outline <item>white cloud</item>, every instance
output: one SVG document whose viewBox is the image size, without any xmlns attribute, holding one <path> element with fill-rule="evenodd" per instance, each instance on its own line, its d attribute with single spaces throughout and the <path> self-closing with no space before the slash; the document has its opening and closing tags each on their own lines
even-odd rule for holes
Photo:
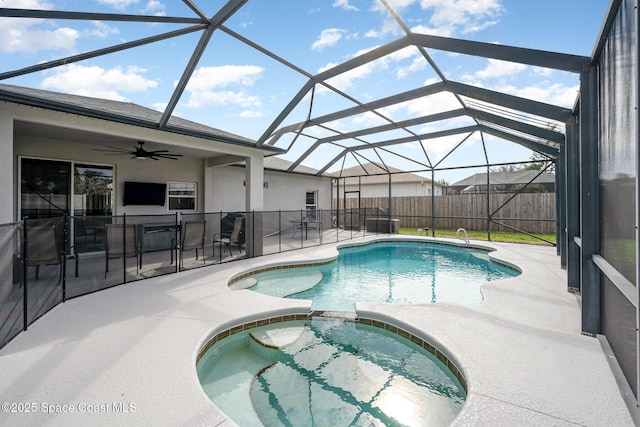
<svg viewBox="0 0 640 427">
<path fill-rule="evenodd" d="M 356 128 L 363 128 L 372 127 L 380 125 L 388 124 L 389 122 L 378 115 L 372 112 L 366 112 L 357 116 L 352 119 L 352 123 L 357 124 Z M 384 116 L 390 118 L 390 115 L 387 114 Z M 386 114 L 382 111 L 380 111 L 381 114 Z"/>
<path fill-rule="evenodd" d="M 388 69 L 392 65 L 419 55 L 419 53 L 414 47 L 407 47 L 373 61 L 365 63 L 351 70 L 347 71 L 332 78 L 326 82 L 340 90 L 347 90 L 355 86 L 356 82 L 365 79 L 375 72 Z M 420 59 L 406 67 L 400 67 L 396 73 L 399 77 L 406 76 L 409 72 L 413 72 L 424 68 L 424 65 L 420 64 Z M 352 57 L 357 57 L 374 49 L 379 46 L 373 46 L 359 51 L 352 55 Z M 330 63 L 318 70 L 319 74 L 340 64 L 335 63 Z M 323 93 L 327 90 L 319 86 L 317 93 Z M 422 60 L 423 64 L 426 61 Z"/>
<path fill-rule="evenodd" d="M 256 107 L 261 105 L 260 97 L 247 94 L 244 89 L 253 85 L 255 81 L 261 77 L 264 69 L 257 66 L 248 65 L 244 66 L 230 65 L 221 66 L 201 67 L 194 72 L 186 88 L 190 95 L 186 105 L 195 108 L 210 104 L 225 105 L 232 104 L 247 107 Z M 238 87 L 238 90 L 232 90 L 228 87 Z"/>
<path fill-rule="evenodd" d="M 139 6 L 137 11 L 141 13 L 153 15 L 158 16 L 166 16 L 165 5 L 161 1 L 155 0 L 146 0 L 146 4 Z M 117 10 L 122 11 L 126 10 L 132 6 L 140 4 L 140 0 L 94 0 L 97 2 Z"/>
<path fill-rule="evenodd" d="M 370 62 L 348 71 L 342 73 L 326 81 L 328 84 L 342 91 L 346 91 L 354 86 L 356 81 L 364 79 L 372 74 L 382 62 L 377 61 L 375 62 Z M 322 93 L 326 91 L 323 87 L 319 87 L 316 93 Z M 331 68 L 338 64 L 329 64 L 325 69 Z"/>
<path fill-rule="evenodd" d="M 227 105 L 231 104 L 235 105 L 239 105 L 243 107 L 256 107 L 261 105 L 260 97 L 249 95 L 243 91 L 201 91 L 199 92 L 191 92 L 186 107 L 198 108 L 207 105 Z"/>
<path fill-rule="evenodd" d="M 424 34 L 445 37 L 449 37 L 453 36 L 454 28 L 448 26 L 442 27 L 431 27 L 423 25 L 418 25 L 411 28 L 411 31 L 418 34 Z"/>
<path fill-rule="evenodd" d="M 346 10 L 353 11 L 358 11 L 359 9 L 349 3 L 349 0 L 335 0 L 333 4 L 332 3 L 332 7 L 337 8 L 342 8 Z"/>
<path fill-rule="evenodd" d="M 80 35 L 76 30 L 69 28 L 53 28 L 50 20 L 37 19 L 0 18 L 0 40 L 4 40 L 0 45 L 0 51 L 26 53 L 36 53 L 45 50 L 54 50 L 73 51 Z M 47 2 L 39 0 L 2 0 L 2 7 L 47 10 L 51 9 L 52 5 Z"/>
<path fill-rule="evenodd" d="M 499 0 L 451 0 L 447 1 L 435 0 L 420 0 L 420 6 L 425 10 L 430 10 L 433 12 L 429 21 L 436 29 L 441 28 L 451 28 L 454 33 L 458 32 L 465 34 L 475 32 L 497 23 L 497 18 L 505 11 Z"/>
<path fill-rule="evenodd" d="M 399 12 L 413 4 L 416 3 L 416 0 L 388 0 L 388 2 L 395 10 Z M 371 9 L 375 11 L 386 12 L 386 8 L 379 2 L 375 2 Z"/>
<path fill-rule="evenodd" d="M 538 76 L 547 77 L 552 75 L 554 70 L 549 68 L 537 67 L 532 67 L 534 74 Z"/>
<path fill-rule="evenodd" d="M 387 16 L 384 17 L 381 27 L 378 29 L 372 29 L 366 32 L 365 36 L 371 38 L 382 38 L 388 35 L 399 35 L 403 34 L 401 29 L 394 19 Z"/>
<path fill-rule="evenodd" d="M 6 43 L 0 43 L 0 50 L 12 53 L 16 52 L 27 53 L 34 53 L 45 50 L 58 50 L 71 51 L 75 50 L 75 44 L 79 37 L 79 33 L 75 30 L 70 28 L 61 28 L 54 30 L 37 30 L 29 29 L 25 27 L 19 28 L 14 27 L 8 30 L 4 29 L 0 30 L 0 36 Z"/>
<path fill-rule="evenodd" d="M 527 69 L 527 65 L 511 62 L 493 59 L 487 59 L 487 66 L 483 69 L 473 74 L 473 76 L 480 79 L 512 77 L 523 72 Z"/>
<path fill-rule="evenodd" d="M 155 0 L 149 0 L 147 3 L 146 7 L 141 11 L 144 13 L 151 14 L 157 16 L 164 16 L 166 15 L 165 6 L 162 2 Z"/>
<path fill-rule="evenodd" d="M 264 114 L 262 111 L 258 110 L 246 110 L 242 112 L 238 115 L 242 118 L 258 118 L 263 116 Z"/>
<path fill-rule="evenodd" d="M 115 9 L 122 10 L 124 10 L 133 4 L 137 4 L 139 0 L 95 0 L 99 3 L 101 3 Z"/>
<path fill-rule="evenodd" d="M 454 96 L 447 92 L 441 92 L 406 102 L 406 109 L 409 115 L 416 117 L 426 116 L 445 111 L 456 109 L 461 107 L 460 104 Z"/>
<path fill-rule="evenodd" d="M 162 103 L 153 103 L 152 106 L 155 110 L 162 112 L 164 112 L 166 108 L 168 105 L 168 103 L 164 102 Z"/>
<path fill-rule="evenodd" d="M 56 69 L 52 75 L 44 79 L 41 85 L 44 88 L 57 90 L 67 93 L 123 101 L 128 99 L 119 92 L 140 92 L 157 86 L 159 82 L 143 77 L 146 70 L 133 66 L 123 70 L 121 67 L 106 69 L 96 66 L 84 66 L 73 64 Z"/>
<path fill-rule="evenodd" d="M 416 56 L 410 65 L 405 67 L 401 67 L 397 70 L 396 75 L 399 79 L 403 78 L 409 75 L 414 73 L 425 69 L 427 65 L 426 59 L 421 56 Z"/>
<path fill-rule="evenodd" d="M 522 88 L 506 87 L 497 88 L 497 90 L 503 91 L 517 96 L 567 108 L 572 108 L 577 96 L 579 92 L 579 85 L 573 86 L 567 86 L 557 83 L 552 85 L 548 82 L 544 82 L 537 85 Z"/>
<path fill-rule="evenodd" d="M 231 85 L 250 86 L 259 78 L 265 70 L 261 67 L 250 65 L 225 65 L 221 66 L 200 67 L 195 70 L 187 86 L 187 90 L 193 91 L 204 90 L 208 90 L 218 87 L 223 87 Z"/>
<path fill-rule="evenodd" d="M 427 34 L 445 36 L 453 36 L 457 34 L 467 34 L 479 31 L 497 24 L 499 16 L 505 12 L 500 0 L 389 0 L 390 5 L 399 13 L 408 8 L 417 5 L 426 11 L 432 11 L 429 21 L 429 25 L 422 24 L 414 27 L 411 31 Z M 389 22 L 385 22 L 383 29 L 369 33 L 382 35 L 390 31 Z M 371 10 L 382 12 L 387 12 L 383 5 L 378 4 Z"/>
<path fill-rule="evenodd" d="M 103 39 L 113 35 L 118 35 L 120 32 L 118 28 L 110 26 L 105 23 L 101 21 L 92 21 L 91 23 L 94 25 L 95 29 L 88 31 L 88 34 L 94 37 Z"/>
<path fill-rule="evenodd" d="M 47 10 L 51 9 L 53 6 L 51 3 L 43 0 L 2 0 L 2 6 L 8 8 L 34 9 Z"/>
<path fill-rule="evenodd" d="M 336 45 L 346 32 L 346 30 L 334 28 L 323 29 L 317 40 L 312 44 L 311 49 L 315 51 L 321 51 L 328 47 L 331 47 Z"/>
</svg>

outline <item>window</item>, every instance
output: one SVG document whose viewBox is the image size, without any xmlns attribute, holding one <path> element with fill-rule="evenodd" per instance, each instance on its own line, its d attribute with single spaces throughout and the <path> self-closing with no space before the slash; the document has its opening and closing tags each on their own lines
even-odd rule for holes
<svg viewBox="0 0 640 427">
<path fill-rule="evenodd" d="M 196 211 L 197 183 L 181 182 L 168 182 L 167 188 L 168 198 L 168 211 Z"/>
<path fill-rule="evenodd" d="M 306 217 L 309 219 L 315 220 L 317 216 L 316 213 L 318 207 L 317 204 L 317 190 L 311 191 L 306 191 L 305 204 Z"/>
</svg>

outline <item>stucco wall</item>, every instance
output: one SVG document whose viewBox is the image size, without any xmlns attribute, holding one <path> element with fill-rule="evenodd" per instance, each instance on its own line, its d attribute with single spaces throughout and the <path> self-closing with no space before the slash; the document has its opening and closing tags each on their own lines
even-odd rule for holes
<svg viewBox="0 0 640 427">
<path fill-rule="evenodd" d="M 264 211 L 291 210 L 299 210 L 305 208 L 305 195 L 307 191 L 318 191 L 318 203 L 320 209 L 331 209 L 331 179 L 270 171 L 266 170 L 264 177 L 265 184 L 264 193 Z M 245 171 L 244 167 L 227 166 L 223 167 L 212 168 L 210 187 L 212 191 L 207 197 L 212 197 L 207 206 L 214 206 L 213 211 L 243 211 L 245 207 Z"/>
</svg>

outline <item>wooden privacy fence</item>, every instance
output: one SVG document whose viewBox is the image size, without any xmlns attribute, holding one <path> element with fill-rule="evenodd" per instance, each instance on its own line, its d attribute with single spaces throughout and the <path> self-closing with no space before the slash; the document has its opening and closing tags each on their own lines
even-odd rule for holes
<svg viewBox="0 0 640 427">
<path fill-rule="evenodd" d="M 493 220 L 530 233 L 539 233 L 554 234 L 556 230 L 555 193 L 521 193 L 505 204 L 514 194 L 491 194 L 489 199 L 491 213 L 504 204 L 502 208 L 492 216 Z M 435 214 L 435 228 L 456 229 L 462 227 L 469 230 L 487 230 L 487 194 L 470 194 L 466 195 L 434 196 Z M 400 219 L 400 227 L 432 227 L 432 205 L 431 196 L 417 196 L 413 197 L 391 197 L 391 217 Z M 376 207 L 387 212 L 389 206 L 388 197 L 369 197 L 360 199 L 360 208 L 371 212 Z M 358 209 L 358 198 L 340 199 L 340 209 Z M 491 226 L 491 231 L 508 231 L 509 227 L 504 227 L 493 222 Z M 362 217 L 360 225 L 365 225 Z"/>
</svg>

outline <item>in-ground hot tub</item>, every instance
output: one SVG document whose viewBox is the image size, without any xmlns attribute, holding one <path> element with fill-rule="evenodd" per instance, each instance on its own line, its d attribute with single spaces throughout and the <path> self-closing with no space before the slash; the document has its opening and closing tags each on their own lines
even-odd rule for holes
<svg viewBox="0 0 640 427">
<path fill-rule="evenodd" d="M 204 391 L 217 406 L 239 425 L 264 425 L 269 426 L 292 425 L 316 426 L 339 425 L 373 425 L 442 426 L 449 425 L 463 407 L 466 397 L 466 381 L 456 364 L 439 349 L 409 332 L 375 320 L 346 321 L 335 319 L 308 319 L 301 315 L 287 317 L 295 320 L 267 319 L 238 326 L 218 333 L 202 347 L 197 362 L 197 373 Z"/>
</svg>

